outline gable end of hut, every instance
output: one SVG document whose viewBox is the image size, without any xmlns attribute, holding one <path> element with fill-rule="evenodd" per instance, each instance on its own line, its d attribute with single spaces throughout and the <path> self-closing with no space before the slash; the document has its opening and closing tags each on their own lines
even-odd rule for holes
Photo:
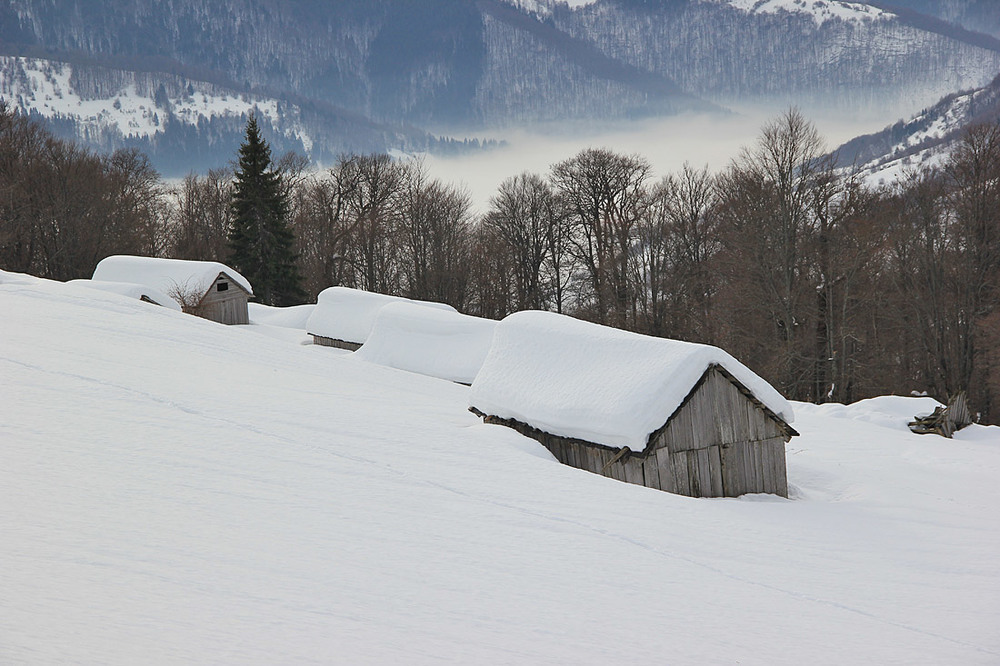
<svg viewBox="0 0 1000 666">
<path fill-rule="evenodd" d="M 748 493 L 770 493 L 788 497 L 784 443 L 799 433 L 753 395 L 751 391 L 720 365 L 712 364 L 703 374 L 680 405 L 661 428 L 650 435 L 643 455 L 661 460 L 661 476 L 669 469 L 676 493 L 694 496 L 737 496 Z"/>
<path fill-rule="evenodd" d="M 224 272 L 220 272 L 201 298 L 196 306 L 186 310 L 193 314 L 222 324 L 241 325 L 249 324 L 248 302 L 250 294 L 239 283 Z"/>
</svg>

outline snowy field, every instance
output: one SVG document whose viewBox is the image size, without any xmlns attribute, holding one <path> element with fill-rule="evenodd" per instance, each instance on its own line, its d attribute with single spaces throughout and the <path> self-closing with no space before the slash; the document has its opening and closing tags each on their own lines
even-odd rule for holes
<svg viewBox="0 0 1000 666">
<path fill-rule="evenodd" d="M 226 327 L 110 293 L 0 272 L 0 663 L 530 664 L 1000 664 L 1000 429 L 972 426 L 951 440 L 908 433 L 905 419 L 930 408 L 927 399 L 884 398 L 847 407 L 795 405 L 798 436 L 787 447 L 792 498 L 691 499 L 624 484 L 559 465 L 539 445 L 503 427 L 483 425 L 466 410 L 469 388 L 360 361 L 339 350 L 309 345 L 303 332 L 269 325 Z"/>
</svg>

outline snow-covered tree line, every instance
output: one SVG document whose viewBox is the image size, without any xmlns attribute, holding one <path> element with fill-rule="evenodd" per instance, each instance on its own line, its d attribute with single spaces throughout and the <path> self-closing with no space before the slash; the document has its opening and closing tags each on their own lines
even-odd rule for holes
<svg viewBox="0 0 1000 666">
<path fill-rule="evenodd" d="M 476 215 L 465 191 L 431 177 L 420 163 L 396 161 L 385 155 L 346 155 L 324 173 L 310 173 L 303 158 L 289 154 L 277 164 L 288 199 L 299 272 L 309 298 L 332 284 L 446 302 L 470 314 L 497 318 L 520 309 L 551 309 L 630 330 L 721 345 L 796 399 L 849 401 L 890 392 L 926 391 L 941 399 L 964 389 L 985 420 L 1000 420 L 1000 126 L 976 126 L 939 168 L 912 174 L 895 185 L 875 189 L 836 169 L 814 127 L 794 110 L 764 126 L 759 138 L 720 174 L 689 166 L 656 181 L 645 158 L 592 148 L 553 165 L 547 174 L 522 173 L 502 182 L 486 214 Z M 98 260 L 116 252 L 226 261 L 230 256 L 232 173 L 221 171 L 189 176 L 176 187 L 166 187 L 139 152 L 123 152 L 101 158 L 54 138 L 24 119 L 0 113 L 0 268 L 62 279 L 89 276 Z"/>
</svg>

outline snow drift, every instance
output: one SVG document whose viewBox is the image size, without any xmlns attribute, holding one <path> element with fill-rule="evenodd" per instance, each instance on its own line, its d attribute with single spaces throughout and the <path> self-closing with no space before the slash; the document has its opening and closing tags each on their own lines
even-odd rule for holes
<svg viewBox="0 0 1000 666">
<path fill-rule="evenodd" d="M 130 282 L 119 282 L 83 279 L 68 281 L 72 284 L 92 289 L 114 293 L 132 298 L 141 299 L 145 298 L 157 305 L 169 308 L 178 311 L 182 310 L 180 304 L 171 297 L 157 289 L 141 284 Z"/>
<path fill-rule="evenodd" d="M 741 500 L 695 500 L 611 480 L 555 463 L 541 446 L 507 428 L 485 425 L 466 410 L 470 389 L 457 384 L 353 360 L 353 355 L 256 334 L 257 326 L 226 327 L 106 292 L 82 299 L 79 287 L 0 272 L 0 620 L 0 663 L 30 663 L 563 664 L 656 663 L 689 664 L 996 664 L 1000 658 L 1000 582 L 995 555 L 1000 551 L 1000 429 L 973 425 L 949 440 L 912 434 L 898 423 L 926 407 L 920 400 L 876 401 L 854 409 L 796 404 L 798 437 L 787 448 L 793 501 L 752 495 Z M 878 413 L 885 426 L 854 418 Z M 608 636 L 633 637 L 626 648 Z"/>
</svg>

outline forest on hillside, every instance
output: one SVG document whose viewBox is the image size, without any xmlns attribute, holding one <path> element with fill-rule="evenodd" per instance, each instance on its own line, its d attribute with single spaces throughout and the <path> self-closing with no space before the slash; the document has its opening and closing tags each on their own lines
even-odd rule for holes
<svg viewBox="0 0 1000 666">
<path fill-rule="evenodd" d="M 548 173 L 517 173 L 500 185 L 486 214 L 477 215 L 463 189 L 431 177 L 419 162 L 394 160 L 386 155 L 344 155 L 330 169 L 316 174 L 303 157 L 288 153 L 275 163 L 288 201 L 288 223 L 294 233 L 298 269 L 310 299 L 327 286 L 340 285 L 449 303 L 465 313 L 494 318 L 522 309 L 547 309 L 642 333 L 714 344 L 727 350 L 795 400 L 848 402 L 885 393 L 925 392 L 943 401 L 963 389 L 983 422 L 1000 422 L 1000 124 L 973 126 L 939 166 L 912 173 L 896 184 L 872 189 L 850 172 L 837 169 L 815 127 L 794 109 L 764 125 L 757 140 L 719 174 L 692 165 L 657 179 L 645 157 L 592 148 L 552 165 Z M 54 136 L 30 119 L 0 107 L 0 268 L 60 280 L 90 277 L 98 260 L 116 253 L 227 261 L 233 219 L 231 170 L 189 175 L 177 186 L 167 186 L 142 152 L 132 149 L 101 156 Z"/>
</svg>

